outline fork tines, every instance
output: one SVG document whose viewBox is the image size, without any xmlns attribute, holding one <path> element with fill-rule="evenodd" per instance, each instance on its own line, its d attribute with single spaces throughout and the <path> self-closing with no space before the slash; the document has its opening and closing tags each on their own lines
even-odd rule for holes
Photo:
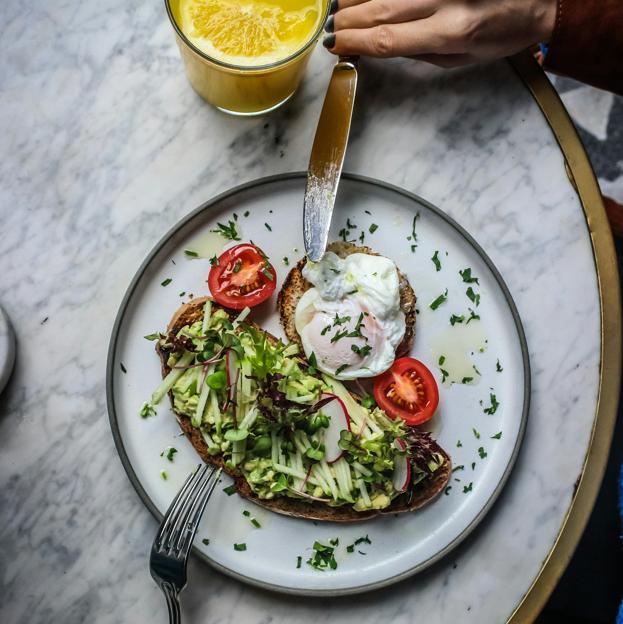
<svg viewBox="0 0 623 624">
<path fill-rule="evenodd" d="M 200 465 L 187 479 L 170 506 L 161 525 L 153 545 L 154 549 L 165 554 L 178 558 L 185 558 L 189 551 L 204 509 L 221 473 L 221 468 L 216 469 L 213 465 Z"/>
</svg>

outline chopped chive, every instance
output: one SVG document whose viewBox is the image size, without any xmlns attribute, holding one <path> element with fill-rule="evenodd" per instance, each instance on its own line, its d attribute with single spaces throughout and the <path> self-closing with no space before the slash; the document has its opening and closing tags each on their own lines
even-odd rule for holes
<svg viewBox="0 0 623 624">
<path fill-rule="evenodd" d="M 154 406 L 147 402 L 143 404 L 139 413 L 141 417 L 145 419 L 156 415 L 156 411 L 154 407 Z"/>
<path fill-rule="evenodd" d="M 372 223 L 369 228 L 369 233 L 372 234 L 378 229 L 378 225 L 374 223 Z"/>
<path fill-rule="evenodd" d="M 452 468 L 452 472 L 458 471 L 460 470 L 464 470 L 464 465 L 458 465 Z"/>
<path fill-rule="evenodd" d="M 478 452 L 480 459 L 483 459 L 487 457 L 487 453 L 484 449 L 484 447 L 479 447 L 478 450 Z"/>
<path fill-rule="evenodd" d="M 238 273 L 240 270 L 242 265 L 242 261 L 239 259 L 238 259 L 235 264 L 233 268 L 233 273 Z"/>
<path fill-rule="evenodd" d="M 444 363 L 446 359 L 444 355 L 441 355 L 438 360 L 439 367 L 440 365 L 441 367 Z"/>
<path fill-rule="evenodd" d="M 257 528 L 261 528 L 261 524 L 260 523 L 255 517 L 251 518 L 251 522 L 253 526 Z"/>
<path fill-rule="evenodd" d="M 229 496 L 233 495 L 237 491 L 235 485 L 233 484 L 224 488 L 223 487 L 223 492 L 224 492 Z"/>
<path fill-rule="evenodd" d="M 267 223 L 264 224 L 268 231 L 272 232 L 272 227 Z"/>
<path fill-rule="evenodd" d="M 209 546 L 210 541 L 211 540 L 207 538 L 203 538 L 202 541 L 203 544 L 207 546 L 208 544 Z"/>
<path fill-rule="evenodd" d="M 289 260 L 287 256 L 284 256 L 282 259 L 284 265 L 288 266 L 289 264 Z"/>
<path fill-rule="evenodd" d="M 144 336 L 144 339 L 151 341 L 153 341 L 159 339 L 160 335 L 157 333 L 153 333 Z"/>
<path fill-rule="evenodd" d="M 247 212 L 246 210 L 243 216 L 245 217 L 245 218 L 249 216 L 250 213 L 248 209 Z"/>
<path fill-rule="evenodd" d="M 183 297 L 186 293 L 187 292 L 183 291 L 179 293 L 179 297 Z"/>
<path fill-rule="evenodd" d="M 350 221 L 350 218 L 347 218 L 346 227 L 349 229 L 357 229 L 358 226 L 354 224 Z"/>
<path fill-rule="evenodd" d="M 165 287 L 171 283 L 172 282 L 172 278 L 167 278 L 161 282 L 161 286 Z"/>
<path fill-rule="evenodd" d="M 235 551 L 240 551 L 238 552 L 246 551 L 247 549 L 246 543 L 234 543 L 234 545 L 233 546 Z"/>
<path fill-rule="evenodd" d="M 178 451 L 176 448 L 172 447 L 167 447 L 167 449 L 163 450 L 160 455 L 161 457 L 166 456 L 167 459 L 172 462 L 174 457 L 174 456 Z"/>
<path fill-rule="evenodd" d="M 461 383 L 464 384 L 468 384 L 473 381 L 474 378 L 472 377 L 463 377 Z"/>
<path fill-rule="evenodd" d="M 125 374 L 127 373 L 127 370 L 123 362 L 120 362 L 120 367 L 121 371 Z"/>
<path fill-rule="evenodd" d="M 456 446 L 458 448 L 462 447 L 463 446 L 461 440 L 458 440 Z"/>
<path fill-rule="evenodd" d="M 479 432 L 474 428 L 472 430 L 474 435 L 476 439 L 480 439 L 481 436 Z"/>
<path fill-rule="evenodd" d="M 496 364 L 496 372 L 502 372 L 503 370 L 503 369 L 500 363 L 499 359 L 497 359 Z"/>
<path fill-rule="evenodd" d="M 449 376 L 448 372 L 444 369 L 440 368 L 440 372 L 442 373 L 442 383 L 445 383 L 446 380 Z"/>
<path fill-rule="evenodd" d="M 192 258 L 198 258 L 198 253 L 192 250 L 187 250 L 184 250 L 185 255 Z"/>
<path fill-rule="evenodd" d="M 299 569 L 301 568 L 302 561 L 302 557 L 301 556 L 297 556 L 297 561 L 296 568 Z"/>
<path fill-rule="evenodd" d="M 452 486 L 447 486 L 444 491 L 445 496 L 446 495 L 449 495 L 450 491 L 452 488 Z"/>
<path fill-rule="evenodd" d="M 210 257 L 210 262 L 211 266 L 219 266 L 219 260 L 217 256 L 215 254 L 211 259 Z"/>
<path fill-rule="evenodd" d="M 470 482 L 469 485 L 463 487 L 463 493 L 467 493 L 472 491 L 473 483 L 474 482 Z"/>
<path fill-rule="evenodd" d="M 474 470 L 476 465 L 476 463 L 474 462 L 472 462 L 471 467 L 472 470 Z"/>
<path fill-rule="evenodd" d="M 166 481 L 168 478 L 167 472 L 165 470 L 161 470 L 160 473 L 162 479 Z"/>
<path fill-rule="evenodd" d="M 350 366 L 348 364 L 344 364 L 337 368 L 335 374 L 338 375 L 347 368 Z"/>
<path fill-rule="evenodd" d="M 491 439 L 495 439 L 500 440 L 502 436 L 502 431 L 501 431 L 496 434 L 491 436 Z"/>
<path fill-rule="evenodd" d="M 352 544 L 346 547 L 346 551 L 349 553 L 353 553 L 355 548 L 354 544 Z"/>
</svg>

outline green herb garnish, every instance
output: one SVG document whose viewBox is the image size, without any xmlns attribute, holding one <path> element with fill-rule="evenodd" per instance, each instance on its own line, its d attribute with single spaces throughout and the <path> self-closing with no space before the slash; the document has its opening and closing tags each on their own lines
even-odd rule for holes
<svg viewBox="0 0 623 624">
<path fill-rule="evenodd" d="M 374 223 L 372 223 L 369 228 L 369 233 L 372 234 L 378 229 L 378 225 Z"/>
<path fill-rule="evenodd" d="M 282 260 L 284 264 L 284 265 L 289 266 L 289 260 L 287 256 L 284 256 Z"/>
<path fill-rule="evenodd" d="M 211 259 L 210 257 L 210 262 L 211 266 L 219 266 L 219 260 L 217 256 L 215 254 Z"/>
<path fill-rule="evenodd" d="M 220 235 L 229 240 L 237 241 L 241 240 L 241 239 L 236 228 L 236 225 L 234 221 L 229 220 L 227 226 L 221 223 L 217 223 L 217 228 L 210 231 Z"/>
<path fill-rule="evenodd" d="M 491 439 L 495 439 L 500 440 L 502 436 L 502 431 L 501 431 L 496 434 L 491 436 Z"/>
<path fill-rule="evenodd" d="M 467 268 L 463 270 L 458 271 L 465 283 L 474 283 L 479 284 L 479 279 L 472 275 L 471 268 Z"/>
<path fill-rule="evenodd" d="M 198 253 L 192 250 L 187 250 L 184 250 L 185 255 L 192 258 L 198 258 Z"/>
<path fill-rule="evenodd" d="M 503 370 L 503 369 L 500 363 L 499 359 L 497 359 L 496 364 L 496 372 L 502 372 Z"/>
<path fill-rule="evenodd" d="M 233 484 L 223 488 L 223 492 L 224 492 L 229 496 L 230 496 L 236 493 L 236 488 L 234 484 Z"/>
<path fill-rule="evenodd" d="M 120 367 L 121 371 L 125 374 L 127 373 L 127 370 L 123 362 L 120 362 Z"/>
<path fill-rule="evenodd" d="M 480 316 L 476 314 L 475 313 L 470 307 L 469 309 L 470 315 L 466 322 L 466 324 L 473 320 L 480 320 Z"/>
<path fill-rule="evenodd" d="M 161 282 L 161 286 L 165 287 L 171 283 L 172 282 L 172 278 L 167 278 Z"/>
<path fill-rule="evenodd" d="M 465 319 L 464 315 L 460 315 L 452 314 L 450 318 L 450 324 L 453 326 L 458 323 L 463 323 Z"/>
<path fill-rule="evenodd" d="M 497 410 L 500 405 L 500 404 L 497 399 L 495 394 L 491 393 L 490 394 L 490 406 L 484 409 L 483 412 L 489 415 L 493 415 Z"/>
<path fill-rule="evenodd" d="M 247 549 L 246 543 L 234 543 L 234 545 L 233 546 L 235 551 L 240 551 L 238 552 L 246 551 Z"/>
<path fill-rule="evenodd" d="M 479 432 L 474 428 L 472 430 L 474 435 L 476 439 L 480 439 L 481 436 Z"/>
<path fill-rule="evenodd" d="M 203 544 L 207 546 L 208 544 L 209 546 L 210 540 L 207 538 L 203 538 L 202 541 Z"/>
<path fill-rule="evenodd" d="M 479 306 L 480 300 L 480 294 L 474 292 L 474 291 L 471 286 L 466 290 L 466 294 L 469 299 L 476 305 L 474 306 Z"/>
<path fill-rule="evenodd" d="M 354 344 L 352 345 L 351 346 L 351 350 L 361 357 L 363 358 L 365 357 L 371 352 L 372 348 L 370 345 L 365 345 L 362 347 L 358 347 L 358 346 Z"/>
<path fill-rule="evenodd" d="M 487 453 L 484 449 L 484 447 L 479 447 L 478 450 L 478 452 L 480 459 L 483 459 L 487 457 Z"/>
<path fill-rule="evenodd" d="M 335 374 L 337 376 L 347 368 L 350 366 L 348 364 L 344 364 L 337 368 Z"/>
<path fill-rule="evenodd" d="M 168 479 L 168 475 L 166 471 L 165 470 L 161 470 L 160 473 L 162 479 L 166 481 Z"/>
<path fill-rule="evenodd" d="M 267 223 L 264 224 L 265 226 L 268 231 L 272 232 L 272 227 Z"/>
<path fill-rule="evenodd" d="M 433 263 L 435 266 L 437 272 L 441 271 L 441 263 L 438 257 L 439 252 L 440 251 L 436 250 L 433 255 L 431 259 Z"/>
<path fill-rule="evenodd" d="M 329 545 L 325 545 L 317 541 L 313 545 L 313 555 L 308 559 L 306 563 L 316 570 L 323 571 L 330 569 L 335 570 L 337 567 L 337 562 L 334 555 L 335 547 Z"/>
<path fill-rule="evenodd" d="M 296 568 L 299 569 L 301 568 L 302 561 L 302 557 L 301 556 L 297 556 L 297 561 Z"/>
<path fill-rule="evenodd" d="M 472 491 L 473 483 L 474 482 L 470 482 L 469 485 L 463 487 L 463 493 L 467 493 Z"/>
<path fill-rule="evenodd" d="M 172 462 L 175 454 L 178 452 L 176 448 L 172 447 L 167 447 L 167 449 L 163 450 L 160 455 L 161 457 L 166 456 L 167 459 Z"/>
<path fill-rule="evenodd" d="M 440 305 L 441 305 L 447 301 L 448 292 L 447 288 L 444 293 L 440 295 L 428 305 L 433 310 L 434 310 L 438 309 Z"/>
</svg>

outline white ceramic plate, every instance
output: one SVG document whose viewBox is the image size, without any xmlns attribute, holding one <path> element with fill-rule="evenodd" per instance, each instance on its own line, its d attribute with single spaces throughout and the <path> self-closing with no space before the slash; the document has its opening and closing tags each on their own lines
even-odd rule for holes
<svg viewBox="0 0 623 624">
<path fill-rule="evenodd" d="M 472 238 L 442 212 L 407 192 L 373 180 L 345 175 L 340 186 L 330 239 L 336 239 L 350 217 L 350 238 L 358 238 L 363 230 L 365 243 L 394 260 L 408 277 L 418 297 L 419 311 L 413 355 L 427 364 L 440 382 L 439 357 L 444 354 L 447 373 L 474 377 L 478 383 L 440 384 L 440 408 L 427 427 L 452 457 L 455 470 L 450 490 L 419 512 L 348 525 L 322 524 L 272 514 L 236 496 L 229 496 L 218 487 L 206 511 L 196 542 L 196 552 L 212 565 L 233 576 L 256 585 L 292 593 L 330 595 L 353 593 L 389 584 L 425 568 L 455 547 L 488 511 L 510 473 L 525 429 L 529 397 L 529 368 L 525 339 L 514 304 L 498 272 Z M 111 339 L 107 375 L 108 406 L 113 433 L 124 467 L 146 506 L 159 518 L 198 459 L 191 445 L 182 436 L 166 400 L 159 407 L 157 416 L 142 420 L 138 411 L 160 381 L 160 370 L 153 344 L 142 336 L 162 330 L 181 302 L 207 293 L 206 277 L 210 267 L 207 258 L 189 259 L 183 251 L 189 248 L 210 255 L 226 242 L 209 231 L 237 215 L 243 241 L 251 239 L 269 255 L 277 271 L 278 290 L 288 270 L 281 258 L 288 257 L 290 266 L 303 255 L 302 224 L 303 173 L 261 179 L 215 198 L 185 218 L 159 242 L 137 273 L 121 305 Z M 306 564 L 315 540 L 326 541 L 339 537 L 336 571 L 318 572 Z M 282 336 L 273 300 L 255 311 L 255 319 L 274 334 Z M 451 314 L 468 316 L 470 306 L 482 319 L 450 325 Z M 371 541 L 348 554 L 345 547 L 366 534 Z M 458 272 L 469 267 L 480 283 L 466 284 Z M 429 304 L 447 288 L 448 300 L 433 311 Z M 468 357 L 482 375 L 457 370 Z M 172 462 L 159 454 L 169 445 L 179 449 Z M 248 508 L 263 526 L 255 529 L 242 512 Z M 470 285 L 481 296 L 478 307 L 465 294 Z M 493 414 L 486 413 L 493 393 L 500 405 Z M 411 237 L 413 217 L 419 212 L 415 242 Z M 232 544 L 246 542 L 247 551 L 235 551 Z M 431 259 L 436 250 L 441 264 L 439 271 Z M 302 566 L 297 569 L 297 556 L 302 556 Z M 370 234 L 372 223 L 379 227 Z"/>
</svg>

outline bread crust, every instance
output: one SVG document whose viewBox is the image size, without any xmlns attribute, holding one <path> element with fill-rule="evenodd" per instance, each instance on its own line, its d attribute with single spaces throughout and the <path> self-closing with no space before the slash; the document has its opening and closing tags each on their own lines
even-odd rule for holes
<svg viewBox="0 0 623 624">
<path fill-rule="evenodd" d="M 183 432 L 204 462 L 220 467 L 233 478 L 237 492 L 243 497 L 274 512 L 293 517 L 341 523 L 351 523 L 369 519 L 383 515 L 401 513 L 413 511 L 427 504 L 440 494 L 450 479 L 451 471 L 451 460 L 447 453 L 435 442 L 434 451 L 444 456 L 446 460 L 443 467 L 438 470 L 426 488 L 418 488 L 411 498 L 407 501 L 407 495 L 403 495 L 394 500 L 390 506 L 383 510 L 370 510 L 359 512 L 346 505 L 336 507 L 284 497 L 273 499 L 260 499 L 251 489 L 244 476 L 240 471 L 226 467 L 222 457 L 209 455 L 208 447 L 199 430 L 192 426 L 190 418 L 182 414 L 177 413 L 173 407 L 173 394 L 169 392 L 172 409 Z M 208 297 L 200 297 L 182 305 L 175 313 L 168 326 L 168 331 L 178 332 L 183 326 L 191 324 L 202 318 L 204 305 Z M 166 363 L 169 353 L 157 344 L 156 350 L 160 358 L 163 378 L 170 370 Z M 233 320 L 239 313 L 225 309 Z M 264 332 L 272 342 L 278 340 L 271 334 Z M 259 326 L 249 321 L 245 322 L 261 330 Z M 213 302 L 213 309 L 220 307 L 217 303 Z"/>
<path fill-rule="evenodd" d="M 303 277 L 302 271 L 308 259 L 304 256 L 288 273 L 278 297 L 278 307 L 282 326 L 289 341 L 296 343 L 302 348 L 301 340 L 295 325 L 295 313 L 298 302 L 304 293 L 311 288 L 312 284 Z M 396 357 L 401 357 L 409 354 L 413 345 L 415 331 L 417 298 L 405 275 L 397 268 L 399 279 L 400 307 L 405 317 L 405 333 L 403 339 L 396 349 Z M 332 251 L 342 259 L 354 253 L 361 253 L 371 255 L 381 255 L 366 246 L 362 246 L 347 242 L 338 241 L 328 244 L 327 251 Z"/>
</svg>

